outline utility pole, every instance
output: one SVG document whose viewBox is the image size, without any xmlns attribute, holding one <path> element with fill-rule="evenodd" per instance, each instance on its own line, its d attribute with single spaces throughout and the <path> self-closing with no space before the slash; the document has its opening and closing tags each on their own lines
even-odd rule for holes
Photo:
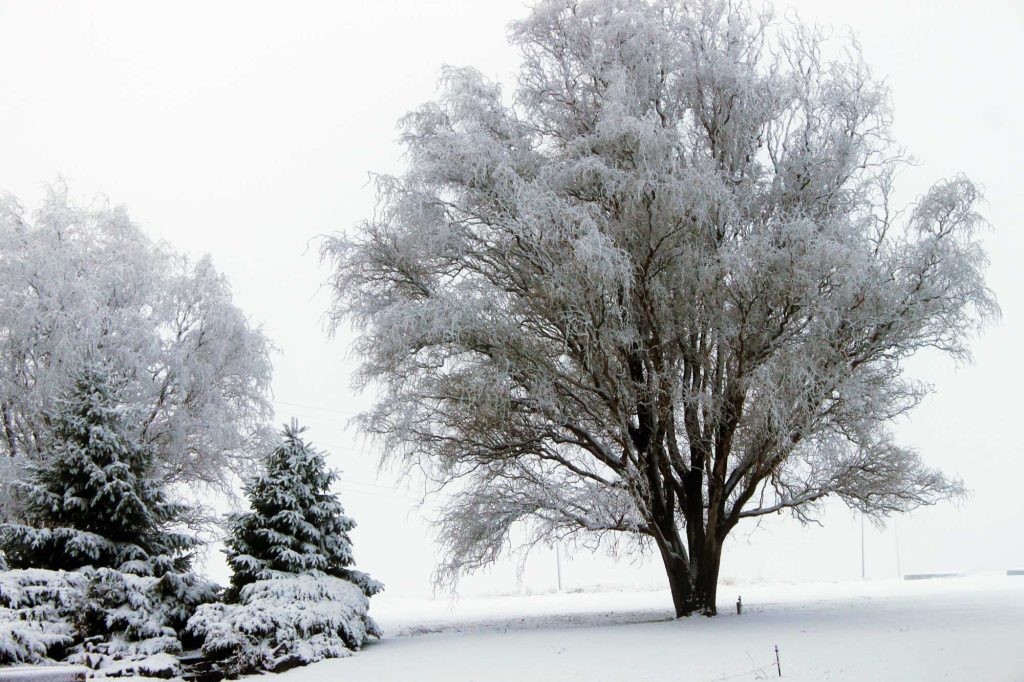
<svg viewBox="0 0 1024 682">
<path fill-rule="evenodd" d="M 893 526 L 895 538 L 896 548 L 896 554 L 897 570 L 899 579 L 902 579 L 901 563 L 900 558 L 900 552 L 898 532 L 898 526 L 896 521 L 894 518 Z"/>
<path fill-rule="evenodd" d="M 558 592 L 563 592 L 562 565 L 560 546 L 560 543 L 556 541 L 555 546 L 557 581 L 557 586 Z"/>
<path fill-rule="evenodd" d="M 862 580 L 866 579 L 865 560 L 865 525 L 864 514 L 862 511 L 861 518 L 861 558 Z"/>
</svg>

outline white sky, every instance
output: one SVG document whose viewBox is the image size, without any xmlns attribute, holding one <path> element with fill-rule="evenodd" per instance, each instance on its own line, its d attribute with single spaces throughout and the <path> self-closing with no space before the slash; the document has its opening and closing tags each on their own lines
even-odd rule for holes
<svg viewBox="0 0 1024 682">
<path fill-rule="evenodd" d="M 0 185 L 34 208 L 44 184 L 61 174 L 81 199 L 101 193 L 126 206 L 148 233 L 196 256 L 209 252 L 232 283 L 237 302 L 278 344 L 274 385 L 278 423 L 294 416 L 311 426 L 311 439 L 331 452 L 330 464 L 343 470 L 342 499 L 360 525 L 354 534 L 359 567 L 384 580 L 393 596 L 427 592 L 435 551 L 409 488 L 395 487 L 393 472 L 377 472 L 374 451 L 344 425 L 367 401 L 350 388 L 348 338 L 327 339 L 320 322 L 329 297 L 318 287 L 327 275 L 316 256 L 316 235 L 347 229 L 373 210 L 367 173 L 401 170 L 395 122 L 403 113 L 432 97 L 441 64 L 472 65 L 512 89 L 517 57 L 505 41 L 505 25 L 527 12 L 520 0 L 391 0 L 312 3 L 210 2 L 0 2 Z M 963 477 L 975 493 L 967 502 L 920 511 L 880 532 L 867 528 L 868 576 L 895 576 L 897 529 L 903 572 L 1024 568 L 1024 459 L 1021 455 L 1022 311 L 1021 163 L 1024 135 L 1019 119 L 1024 103 L 1024 3 L 1005 1 L 886 0 L 778 2 L 778 10 L 796 9 L 803 18 L 855 30 L 877 75 L 886 77 L 894 92 L 897 137 L 923 164 L 903 177 L 900 195 L 910 201 L 933 180 L 963 171 L 986 188 L 992 285 L 1003 308 L 1003 321 L 975 342 L 976 364 L 958 369 L 940 358 L 921 358 L 910 365 L 915 375 L 933 381 L 938 391 L 898 431 L 931 462 Z M 860 523 L 837 506 L 817 529 L 774 518 L 753 535 L 740 528 L 724 559 L 722 576 L 744 579 L 847 578 L 860 576 Z M 564 565 L 567 584 L 621 583 L 661 585 L 661 567 L 575 555 Z M 465 592 L 548 588 L 554 584 L 554 554 L 541 548 L 526 565 L 519 588 L 511 562 L 464 584 Z"/>
</svg>

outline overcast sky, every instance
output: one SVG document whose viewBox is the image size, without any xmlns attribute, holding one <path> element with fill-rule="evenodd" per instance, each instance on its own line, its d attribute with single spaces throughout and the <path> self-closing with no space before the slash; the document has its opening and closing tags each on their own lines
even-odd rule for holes
<svg viewBox="0 0 1024 682">
<path fill-rule="evenodd" d="M 62 175 L 75 195 L 86 200 L 100 193 L 125 206 L 147 233 L 197 257 L 208 252 L 233 285 L 236 301 L 281 349 L 275 360 L 274 398 L 279 423 L 294 416 L 311 426 L 310 438 L 331 453 L 330 464 L 342 470 L 342 499 L 360 526 L 354 534 L 358 565 L 386 583 L 392 596 L 427 593 L 435 551 L 416 505 L 416 481 L 396 486 L 393 472 L 377 472 L 375 451 L 345 425 L 368 400 L 350 389 L 348 338 L 327 339 L 321 320 L 330 298 L 319 288 L 326 275 L 316 255 L 317 235 L 348 229 L 373 209 L 367 173 L 401 170 L 395 122 L 404 112 L 433 97 L 441 65 L 472 65 L 513 90 L 517 58 L 505 40 L 505 25 L 528 11 L 520 0 L 378 0 L 374 2 L 0 2 L 0 186 L 34 208 L 45 184 Z M 992 260 L 989 281 L 1003 307 L 1003 319 L 974 343 L 976 363 L 961 368 L 934 356 L 916 359 L 908 370 L 936 386 L 935 394 L 897 431 L 935 465 L 963 477 L 974 495 L 962 504 L 927 509 L 866 534 L 869 577 L 895 577 L 898 536 L 902 572 L 1024 569 L 1024 467 L 1020 394 L 1024 337 L 1021 160 L 1024 150 L 1021 114 L 1024 103 L 1024 3 L 884 0 L 780 2 L 775 7 L 858 35 L 867 60 L 893 89 L 896 136 L 921 163 L 903 177 L 898 196 L 909 202 L 934 180 L 963 172 L 985 187 L 991 231 L 986 240 Z M 848 578 L 860 576 L 860 521 L 841 506 L 829 510 L 822 527 L 803 528 L 783 518 L 739 529 L 723 560 L 722 577 L 739 579 Z M 663 580 L 661 567 L 576 555 L 564 564 L 567 584 L 619 583 L 654 585 Z M 541 548 L 526 565 L 519 587 L 512 562 L 466 583 L 465 592 L 545 589 L 554 584 L 554 555 Z M 223 578 L 223 567 L 211 561 L 210 570 Z"/>
</svg>

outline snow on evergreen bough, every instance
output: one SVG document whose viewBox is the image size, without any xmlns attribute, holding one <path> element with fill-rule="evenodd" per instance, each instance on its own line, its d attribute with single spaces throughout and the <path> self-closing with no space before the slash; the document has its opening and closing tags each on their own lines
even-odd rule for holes
<svg viewBox="0 0 1024 682">
<path fill-rule="evenodd" d="M 381 632 L 368 613 L 368 599 L 359 587 L 348 581 L 322 574 L 282 575 L 270 579 L 258 581 L 245 586 L 241 591 L 239 604 L 209 604 L 200 606 L 187 625 L 191 633 L 205 638 L 202 651 L 207 658 L 222 660 L 231 672 L 241 673 L 265 670 L 277 671 L 330 658 L 344 657 L 359 649 L 372 637 L 379 637 Z"/>
</svg>

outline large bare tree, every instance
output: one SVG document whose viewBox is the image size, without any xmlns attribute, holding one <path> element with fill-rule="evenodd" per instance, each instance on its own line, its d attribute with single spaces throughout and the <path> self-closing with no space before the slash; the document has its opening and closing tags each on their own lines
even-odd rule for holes
<svg viewBox="0 0 1024 682">
<path fill-rule="evenodd" d="M 440 97 L 402 120 L 408 165 L 402 176 L 379 178 L 379 210 L 353 233 L 325 240 L 322 253 L 334 263 L 332 323 L 359 326 L 360 382 L 377 384 L 381 397 L 362 423 L 394 455 L 454 489 L 439 524 L 448 557 L 438 574 L 446 580 L 495 560 L 517 521 L 537 539 L 616 531 L 657 547 L 664 562 L 677 614 L 714 613 L 722 543 L 741 520 L 789 509 L 806 521 L 829 495 L 878 518 L 962 493 L 962 484 L 924 465 L 914 451 L 893 441 L 889 424 L 919 403 L 928 387 L 903 377 L 902 361 L 924 347 L 965 359 L 970 332 L 999 311 L 982 275 L 987 259 L 977 240 L 979 190 L 963 176 L 940 182 L 902 212 L 890 207 L 893 178 L 906 159 L 891 138 L 887 89 L 872 78 L 853 42 L 841 45 L 828 60 L 821 30 L 778 21 L 741 3 L 715 1 L 549 0 L 509 30 L 523 57 L 518 89 L 512 99 L 472 69 L 445 69 Z"/>
</svg>

